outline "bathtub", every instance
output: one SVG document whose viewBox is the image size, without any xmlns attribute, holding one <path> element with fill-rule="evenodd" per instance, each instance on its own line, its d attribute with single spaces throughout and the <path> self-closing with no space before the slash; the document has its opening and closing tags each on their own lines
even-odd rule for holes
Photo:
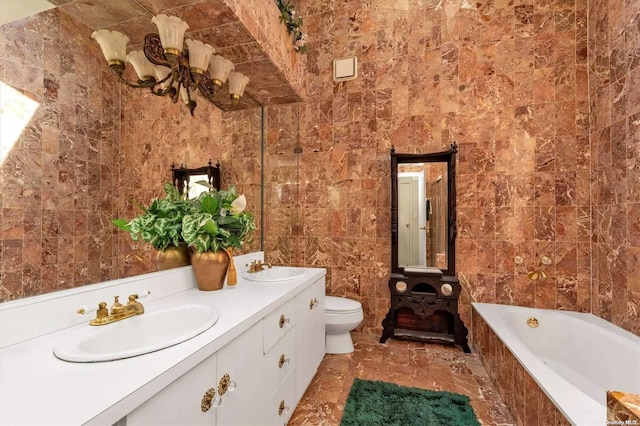
<svg viewBox="0 0 640 426">
<path fill-rule="evenodd" d="M 606 421 L 606 390 L 613 390 L 640 395 L 640 338 L 592 314 L 472 302 L 472 306 L 566 418 L 575 425 L 603 425 Z M 529 317 L 535 317 L 539 323 L 537 328 L 530 327 L 527 323 Z"/>
</svg>

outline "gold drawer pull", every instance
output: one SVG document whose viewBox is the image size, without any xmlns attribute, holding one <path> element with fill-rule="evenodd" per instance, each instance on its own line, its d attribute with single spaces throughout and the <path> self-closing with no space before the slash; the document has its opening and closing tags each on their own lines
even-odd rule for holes
<svg viewBox="0 0 640 426">
<path fill-rule="evenodd" d="M 215 408 L 220 405 L 221 399 L 215 395 L 216 391 L 212 388 L 209 388 L 202 398 L 201 404 L 201 408 L 202 412 L 207 412 L 211 407 Z"/>
<path fill-rule="evenodd" d="M 282 328 L 286 325 L 284 324 L 288 324 L 290 323 L 290 319 L 285 317 L 285 316 L 286 315 L 282 314 L 279 319 L 279 327 Z"/>
<path fill-rule="evenodd" d="M 224 395 L 227 391 L 231 392 L 235 390 L 236 386 L 236 382 L 230 379 L 230 375 L 228 374 L 224 374 L 220 380 L 218 386 L 218 393 L 220 396 Z"/>
<path fill-rule="evenodd" d="M 286 401 L 282 400 L 281 401 L 278 408 L 278 415 L 282 415 L 283 413 L 288 414 L 289 410 L 289 406 L 285 406 L 285 402 Z"/>
<path fill-rule="evenodd" d="M 319 305 L 319 301 L 314 296 L 314 298 L 310 300 L 309 307 L 310 311 L 311 310 L 315 307 Z"/>
<path fill-rule="evenodd" d="M 285 354 L 281 354 L 279 359 L 278 366 L 280 368 L 282 368 L 285 364 L 288 365 L 289 365 L 290 362 L 289 358 L 285 358 Z"/>
</svg>

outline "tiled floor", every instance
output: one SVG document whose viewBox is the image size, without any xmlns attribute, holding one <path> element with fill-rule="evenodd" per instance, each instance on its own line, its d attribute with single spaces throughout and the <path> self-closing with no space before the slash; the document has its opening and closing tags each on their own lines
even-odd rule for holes
<svg viewBox="0 0 640 426">
<path fill-rule="evenodd" d="M 289 426 L 310 425 L 339 425 L 342 414 L 351 385 L 356 377 L 369 380 L 381 380 L 406 386 L 437 390 L 444 390 L 468 395 L 478 418 L 483 425 L 515 425 L 514 421 L 491 383 L 477 355 L 465 353 L 457 347 L 390 339 L 384 344 L 378 343 L 379 336 L 352 333 L 356 349 L 354 353 L 345 355 L 326 355 L 322 362 L 316 375 L 289 422 Z"/>
</svg>

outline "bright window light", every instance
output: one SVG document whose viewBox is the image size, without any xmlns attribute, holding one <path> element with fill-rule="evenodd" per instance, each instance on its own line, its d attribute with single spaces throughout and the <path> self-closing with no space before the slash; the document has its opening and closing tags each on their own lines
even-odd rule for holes
<svg viewBox="0 0 640 426">
<path fill-rule="evenodd" d="M 24 129 L 27 125 L 40 104 L 33 100 L 1 81 L 0 82 L 0 163 L 1 165 L 8 154 L 20 137 Z"/>
</svg>

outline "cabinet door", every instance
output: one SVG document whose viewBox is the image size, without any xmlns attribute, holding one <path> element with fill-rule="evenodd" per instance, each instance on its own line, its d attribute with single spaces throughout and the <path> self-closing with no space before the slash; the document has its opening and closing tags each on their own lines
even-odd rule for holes
<svg viewBox="0 0 640 426">
<path fill-rule="evenodd" d="M 127 426 L 147 426 L 151 425 L 164 426 L 186 425 L 211 426 L 216 425 L 216 409 L 212 406 L 204 412 L 207 404 L 203 404 L 203 399 L 210 389 L 217 390 L 216 365 L 216 353 L 202 362 L 127 415 L 126 422 Z"/>
<path fill-rule="evenodd" d="M 218 390 L 221 400 L 220 404 L 217 410 L 217 424 L 226 426 L 241 425 L 258 425 L 262 423 L 261 418 L 260 402 L 264 399 L 266 391 L 263 385 L 262 370 L 263 324 L 259 322 L 217 352 Z M 229 377 L 226 391 L 220 386 L 225 377 Z"/>
<path fill-rule="evenodd" d="M 323 277 L 296 297 L 296 316 L 297 320 L 296 335 L 296 403 L 300 400 L 314 376 L 321 361 L 325 354 L 325 282 Z"/>
</svg>

